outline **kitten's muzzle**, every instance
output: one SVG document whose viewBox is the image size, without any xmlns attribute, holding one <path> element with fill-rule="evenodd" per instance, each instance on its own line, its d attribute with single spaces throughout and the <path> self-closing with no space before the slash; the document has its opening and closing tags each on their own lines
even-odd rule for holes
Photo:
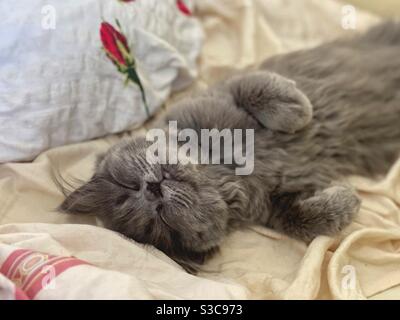
<svg viewBox="0 0 400 320">
<path fill-rule="evenodd" d="M 146 189 L 148 191 L 147 194 L 150 195 L 151 198 L 162 198 L 163 196 L 161 188 L 161 183 L 159 182 L 147 182 Z"/>
</svg>

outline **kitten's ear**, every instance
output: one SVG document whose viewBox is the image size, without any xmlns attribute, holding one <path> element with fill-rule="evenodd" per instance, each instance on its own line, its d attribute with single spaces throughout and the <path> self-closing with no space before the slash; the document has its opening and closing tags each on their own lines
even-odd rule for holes
<svg viewBox="0 0 400 320">
<path fill-rule="evenodd" d="M 58 208 L 58 210 L 65 213 L 78 214 L 85 214 L 94 213 L 99 206 L 99 202 L 97 189 L 97 184 L 94 179 L 92 179 L 68 195 L 61 205 Z"/>
</svg>

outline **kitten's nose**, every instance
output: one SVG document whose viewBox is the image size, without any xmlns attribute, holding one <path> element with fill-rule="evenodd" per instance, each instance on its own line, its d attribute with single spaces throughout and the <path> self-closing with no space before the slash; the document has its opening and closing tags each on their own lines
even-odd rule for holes
<svg viewBox="0 0 400 320">
<path fill-rule="evenodd" d="M 147 185 L 146 189 L 152 194 L 156 197 L 158 198 L 162 197 L 161 184 L 158 182 L 148 182 Z"/>
</svg>

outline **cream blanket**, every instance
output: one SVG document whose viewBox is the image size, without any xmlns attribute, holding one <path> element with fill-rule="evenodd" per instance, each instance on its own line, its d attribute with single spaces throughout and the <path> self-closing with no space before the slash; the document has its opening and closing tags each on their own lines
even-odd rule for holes
<svg viewBox="0 0 400 320">
<path fill-rule="evenodd" d="M 388 174 L 379 181 L 356 177 L 351 180 L 358 190 L 363 200 L 361 211 L 353 224 L 338 238 L 318 237 L 309 246 L 262 227 L 256 227 L 231 234 L 224 243 L 220 254 L 211 260 L 205 267 L 207 271 L 195 276 L 188 274 L 161 252 L 126 239 L 113 232 L 97 227 L 94 217 L 69 216 L 56 213 L 53 209 L 64 199 L 51 180 L 51 167 L 58 167 L 64 175 L 85 179 L 90 177 L 96 155 L 131 132 L 92 141 L 53 149 L 41 155 L 31 163 L 4 164 L 0 168 L 0 263 L 7 278 L 0 275 L 0 297 L 9 298 L 24 296 L 8 279 L 30 292 L 35 299 L 131 298 L 248 299 L 363 299 L 400 298 L 400 161 L 396 163 Z M 349 31 L 341 27 L 342 5 L 335 2 L 311 0 L 298 1 L 268 0 L 199 0 L 196 6 L 206 32 L 206 40 L 201 59 L 201 78 L 196 85 L 203 86 L 237 68 L 245 67 L 258 62 L 273 54 L 316 44 Z M 61 261 L 49 275 L 39 287 L 26 273 L 43 264 L 43 260 L 51 265 Z M 357 10 L 357 31 L 373 23 L 376 19 Z M 63 257 L 74 256 L 81 260 L 55 258 L 47 255 L 35 254 L 36 251 Z M 34 251 L 17 251 L 21 248 Z"/>
</svg>

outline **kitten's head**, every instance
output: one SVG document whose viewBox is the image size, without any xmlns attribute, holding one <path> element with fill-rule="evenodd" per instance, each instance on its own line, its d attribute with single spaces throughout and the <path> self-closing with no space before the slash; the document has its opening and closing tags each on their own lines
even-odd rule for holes
<svg viewBox="0 0 400 320">
<path fill-rule="evenodd" d="M 219 192 L 221 179 L 208 171 L 207 166 L 195 165 L 169 164 L 165 165 L 146 161 L 146 150 L 150 143 L 146 141 L 144 137 L 137 137 L 114 146 L 98 161 L 94 175 L 88 182 L 68 195 L 59 208 L 62 212 L 81 214 L 95 213 L 106 227 L 119 232 L 139 242 L 153 245 L 184 265 L 187 262 L 200 264 L 209 253 L 215 250 L 226 232 L 228 216 L 228 206 Z"/>
</svg>

